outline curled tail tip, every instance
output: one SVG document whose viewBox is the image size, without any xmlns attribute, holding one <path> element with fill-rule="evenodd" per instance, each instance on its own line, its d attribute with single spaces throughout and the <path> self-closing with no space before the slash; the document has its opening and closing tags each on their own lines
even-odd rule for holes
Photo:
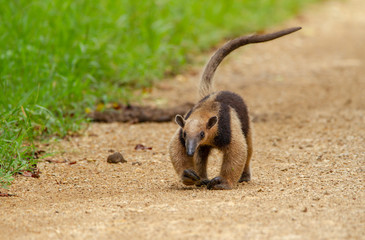
<svg viewBox="0 0 365 240">
<path fill-rule="evenodd" d="M 288 28 L 287 31 L 290 33 L 292 33 L 302 29 L 302 27 L 301 26 L 297 26 L 297 27 Z"/>
<path fill-rule="evenodd" d="M 293 27 L 294 31 L 297 31 L 302 29 L 302 27 L 300 26 L 296 26 L 298 27 Z"/>
<path fill-rule="evenodd" d="M 303 28 L 300 26 L 288 28 L 277 32 L 267 34 L 259 35 L 244 36 L 236 39 L 231 40 L 222 47 L 215 52 L 215 53 L 210 59 L 204 70 L 200 83 L 199 90 L 200 97 L 204 97 L 214 92 L 213 85 L 212 87 L 213 81 L 212 79 L 216 69 L 219 65 L 222 60 L 231 52 L 236 49 L 247 44 L 263 42 L 272 40 L 297 31 Z"/>
<path fill-rule="evenodd" d="M 295 31 L 302 29 L 302 27 L 301 26 L 298 26 L 290 28 L 293 29 Z"/>
</svg>

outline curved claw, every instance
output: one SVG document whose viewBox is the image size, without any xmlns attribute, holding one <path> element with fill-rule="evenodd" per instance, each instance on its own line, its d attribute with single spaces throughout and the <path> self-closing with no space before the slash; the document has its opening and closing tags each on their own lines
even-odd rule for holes
<svg viewBox="0 0 365 240">
<path fill-rule="evenodd" d="M 193 185 L 198 181 L 200 180 L 200 177 L 196 174 L 194 170 L 188 169 L 187 169 L 183 171 L 182 178 L 182 182 L 186 185 Z"/>
<path fill-rule="evenodd" d="M 207 189 L 212 190 L 229 190 L 233 188 L 228 184 L 228 182 L 226 180 L 219 176 L 217 177 L 216 177 L 211 180 L 210 181 L 207 186 Z"/>
<path fill-rule="evenodd" d="M 202 179 L 204 180 L 199 180 L 195 185 L 198 187 L 204 186 L 209 184 L 210 182 L 210 180 L 208 179 Z"/>
<path fill-rule="evenodd" d="M 248 173 L 243 172 L 239 180 L 239 183 L 246 182 L 250 181 L 251 179 L 251 175 L 252 174 Z"/>
</svg>

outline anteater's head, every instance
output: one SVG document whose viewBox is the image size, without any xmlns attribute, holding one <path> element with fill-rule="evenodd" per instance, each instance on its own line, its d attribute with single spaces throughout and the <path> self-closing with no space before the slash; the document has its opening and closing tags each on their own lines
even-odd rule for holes
<svg viewBox="0 0 365 240">
<path fill-rule="evenodd" d="M 193 156 L 197 148 L 202 145 L 209 145 L 212 141 L 217 131 L 217 127 L 216 127 L 218 120 L 217 116 L 206 116 L 208 115 L 203 116 L 199 114 L 192 114 L 188 119 L 184 119 L 181 115 L 177 115 L 175 118 L 176 123 L 181 127 L 181 136 L 182 140 L 185 144 L 186 152 L 189 157 Z"/>
</svg>

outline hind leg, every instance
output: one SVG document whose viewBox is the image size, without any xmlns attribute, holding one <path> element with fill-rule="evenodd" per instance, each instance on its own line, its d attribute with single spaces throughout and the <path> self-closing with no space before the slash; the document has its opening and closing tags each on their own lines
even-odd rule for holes
<svg viewBox="0 0 365 240">
<path fill-rule="evenodd" d="M 193 158 L 187 156 L 185 147 L 182 143 L 179 138 L 180 138 L 179 130 L 178 130 L 173 137 L 170 143 L 169 149 L 169 153 L 171 161 L 176 172 L 181 179 L 184 185 L 193 185 L 197 183 L 200 179 L 200 178 L 194 169 L 194 165 Z"/>
<path fill-rule="evenodd" d="M 247 144 L 247 159 L 245 164 L 244 169 L 239 180 L 240 184 L 242 182 L 247 182 L 251 180 L 250 162 L 252 155 L 253 151 L 252 140 L 252 130 L 250 130 L 247 135 L 247 140 L 246 138 Z"/>
</svg>

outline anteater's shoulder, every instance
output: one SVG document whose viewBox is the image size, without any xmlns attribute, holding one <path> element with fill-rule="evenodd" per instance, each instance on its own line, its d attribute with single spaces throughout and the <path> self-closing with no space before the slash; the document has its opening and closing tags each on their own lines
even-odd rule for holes
<svg viewBox="0 0 365 240">
<path fill-rule="evenodd" d="M 249 121 L 248 110 L 246 105 L 242 97 L 235 93 L 228 91 L 221 91 L 216 93 L 215 92 L 215 96 L 214 100 L 220 103 L 222 107 L 220 108 L 224 109 L 228 109 L 224 106 L 229 106 L 235 110 L 241 123 L 241 128 L 246 138 L 249 130 Z M 221 112 L 221 114 L 226 114 L 228 113 Z"/>
<path fill-rule="evenodd" d="M 227 91 L 219 91 L 214 94 L 214 100 L 217 102 L 223 103 L 228 105 L 234 108 L 235 109 L 241 107 L 247 108 L 242 97 L 237 94 L 233 92 Z"/>
</svg>

